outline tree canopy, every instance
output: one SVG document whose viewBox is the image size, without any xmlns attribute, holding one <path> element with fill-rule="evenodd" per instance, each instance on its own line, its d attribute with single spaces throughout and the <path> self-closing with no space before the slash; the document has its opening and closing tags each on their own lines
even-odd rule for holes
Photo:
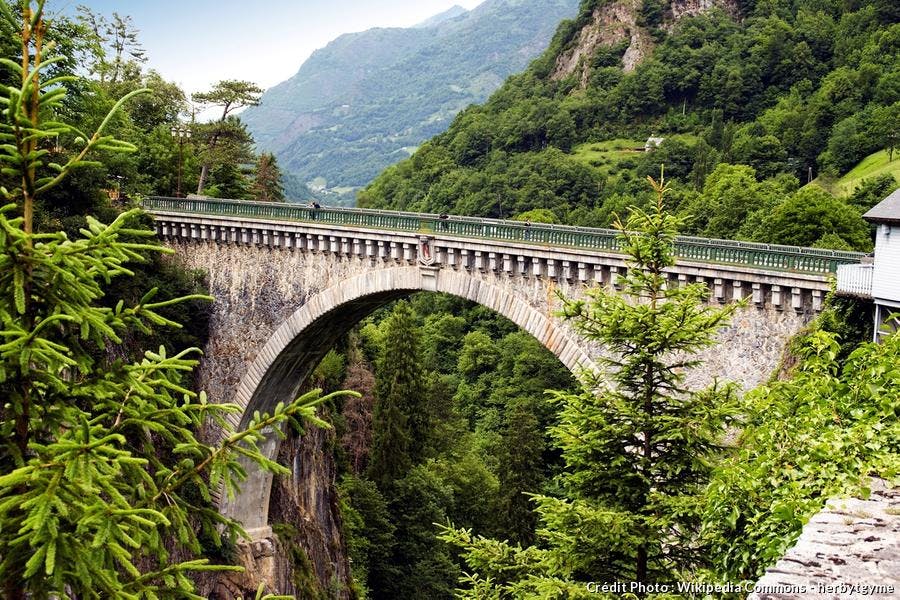
<svg viewBox="0 0 900 600">
<path fill-rule="evenodd" d="M 548 209 L 559 223 L 608 227 L 624 196 L 637 206 L 648 200 L 641 181 L 664 164 L 673 184 L 671 198 L 677 213 L 692 212 L 697 224 L 687 224 L 686 233 L 765 242 L 783 240 L 867 251 L 871 244 L 859 233 L 865 226 L 859 215 L 845 210 L 846 197 L 837 197 L 827 206 L 840 214 L 822 232 L 810 221 L 799 221 L 798 228 L 811 227 L 805 234 L 767 235 L 785 225 L 769 221 L 793 210 L 789 198 L 801 183 L 832 189 L 828 182 L 843 176 L 868 155 L 884 149 L 893 161 L 900 66 L 896 12 L 872 5 L 803 2 L 787 3 L 741 3 L 741 20 L 715 8 L 671 22 L 663 3 L 649 2 L 621 9 L 635 12 L 637 27 L 654 41 L 641 50 L 642 60 L 628 73 L 621 59 L 627 45 L 586 44 L 595 37 L 597 2 L 585 2 L 575 20 L 562 22 L 549 48 L 525 72 L 510 78 L 485 104 L 462 111 L 447 130 L 419 147 L 415 155 L 389 168 L 358 194 L 359 206 L 497 217 Z M 754 192 L 725 191 L 723 178 Z M 664 139 L 643 149 L 649 136 Z M 581 61 L 570 61 L 577 51 L 585 54 Z"/>
</svg>

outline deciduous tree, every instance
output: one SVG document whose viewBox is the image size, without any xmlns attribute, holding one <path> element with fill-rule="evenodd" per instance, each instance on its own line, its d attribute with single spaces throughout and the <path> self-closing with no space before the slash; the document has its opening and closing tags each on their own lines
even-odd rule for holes
<svg viewBox="0 0 900 600">
<path fill-rule="evenodd" d="M 800 533 L 802 526 L 829 498 L 842 494 L 868 494 L 872 474 L 891 480 L 900 472 L 900 379 L 900 334 L 886 335 L 880 344 L 866 342 L 842 359 L 838 335 L 818 329 L 797 345 L 799 364 L 789 378 L 774 381 L 751 392 L 744 401 L 748 424 L 738 442 L 739 450 L 718 469 L 705 497 L 704 534 L 717 570 L 727 580 L 756 579 L 766 567 L 783 555 Z"/>
<path fill-rule="evenodd" d="M 110 19 L 96 13 L 87 7 L 82 5 L 78 7 L 78 19 L 91 35 L 90 40 L 93 57 L 91 68 L 92 72 L 99 76 L 101 84 L 115 85 L 128 76 L 140 73 L 139 63 L 146 62 L 145 51 L 138 38 L 138 31 L 133 25 L 131 16 L 123 16 L 114 11 Z"/>
<path fill-rule="evenodd" d="M 871 251 L 872 245 L 869 228 L 857 209 L 840 199 L 835 198 L 822 189 L 810 186 L 797 191 L 774 208 L 770 216 L 761 223 L 758 231 L 754 233 L 754 239 L 762 242 L 803 246 L 811 246 L 827 235 L 837 236 L 853 249 L 861 251 Z"/>
</svg>

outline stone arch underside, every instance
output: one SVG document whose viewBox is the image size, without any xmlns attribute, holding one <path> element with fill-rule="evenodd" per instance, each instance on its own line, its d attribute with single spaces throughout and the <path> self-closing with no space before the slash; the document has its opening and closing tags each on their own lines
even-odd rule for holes
<svg viewBox="0 0 900 600">
<path fill-rule="evenodd" d="M 232 423 L 238 429 L 245 427 L 255 411 L 268 412 L 280 402 L 290 402 L 296 397 L 303 383 L 334 344 L 355 325 L 379 307 L 417 291 L 427 291 L 447 293 L 481 304 L 507 318 L 532 335 L 574 373 L 583 367 L 594 368 L 593 361 L 574 335 L 550 314 L 538 310 L 498 283 L 471 277 L 459 272 L 409 266 L 370 271 L 347 279 L 314 295 L 282 322 L 258 354 L 240 382 L 235 401 L 243 410 L 233 416 Z M 268 512 L 272 475 L 250 465 L 246 465 L 248 477 L 241 487 L 241 491 L 234 499 L 222 498 L 220 504 L 223 513 L 239 521 L 253 538 L 268 536 Z M 267 456 L 275 457 L 278 447 L 278 436 L 273 434 L 261 446 Z"/>
</svg>

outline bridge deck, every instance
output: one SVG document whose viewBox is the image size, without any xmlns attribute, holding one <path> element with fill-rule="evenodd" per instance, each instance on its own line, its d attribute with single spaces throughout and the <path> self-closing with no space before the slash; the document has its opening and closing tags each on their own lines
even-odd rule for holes
<svg viewBox="0 0 900 600">
<path fill-rule="evenodd" d="M 143 207 L 150 212 L 170 212 L 200 215 L 269 219 L 354 228 L 378 229 L 408 233 L 437 234 L 488 240 L 511 241 L 538 246 L 622 253 L 621 243 L 615 230 L 468 217 L 351 208 L 311 207 L 302 205 L 217 199 L 190 199 L 151 197 L 142 200 Z M 755 243 L 684 236 L 678 236 L 675 246 L 676 256 L 681 259 L 712 264 L 743 266 L 764 270 L 820 274 L 835 273 L 839 265 L 861 263 L 864 253 Z"/>
</svg>

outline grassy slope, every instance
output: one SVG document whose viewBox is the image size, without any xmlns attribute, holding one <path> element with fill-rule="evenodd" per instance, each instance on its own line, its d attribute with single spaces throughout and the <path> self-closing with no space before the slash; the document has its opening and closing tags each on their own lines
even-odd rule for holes
<svg viewBox="0 0 900 600">
<path fill-rule="evenodd" d="M 885 174 L 891 174 L 896 181 L 900 182 L 900 151 L 895 150 L 893 160 L 889 161 L 888 152 L 883 150 L 869 155 L 846 174 L 837 180 L 827 180 L 821 177 L 814 180 L 810 185 L 817 185 L 838 196 L 849 196 L 863 180 Z"/>
<path fill-rule="evenodd" d="M 618 138 L 599 142 L 587 142 L 574 147 L 571 152 L 571 159 L 593 168 L 604 177 L 610 177 L 624 169 L 633 168 L 633 165 L 621 165 L 620 163 L 630 160 L 634 161 L 642 157 L 644 152 L 645 139 L 638 140 L 633 139 Z M 690 144 L 696 142 L 696 136 L 685 134 L 677 134 L 666 137 L 680 140 Z"/>
<path fill-rule="evenodd" d="M 572 149 L 572 158 L 576 161 L 596 169 L 606 178 L 614 173 L 619 163 L 630 158 L 636 160 L 643 152 L 644 141 L 624 139 L 620 138 L 601 142 L 592 142 L 581 144 Z"/>
</svg>

